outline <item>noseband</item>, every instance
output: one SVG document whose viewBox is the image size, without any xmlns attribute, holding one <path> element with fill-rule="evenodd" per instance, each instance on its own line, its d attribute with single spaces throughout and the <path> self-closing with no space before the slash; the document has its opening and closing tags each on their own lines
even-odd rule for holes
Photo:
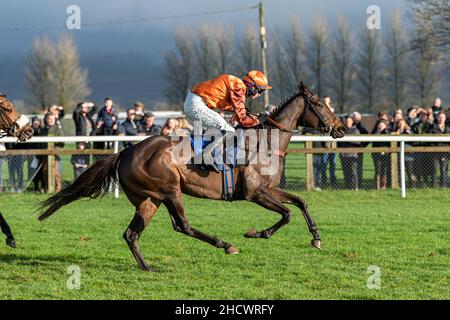
<svg viewBox="0 0 450 320">
<path fill-rule="evenodd" d="M 331 133 L 333 129 L 334 123 L 337 119 L 337 118 L 330 120 L 323 114 L 322 109 L 318 106 L 320 101 L 317 95 L 309 95 L 303 92 L 299 93 L 303 98 L 305 107 L 299 120 L 302 124 L 304 122 L 307 112 L 310 111 L 314 113 L 318 118 L 320 122 L 324 124 L 323 126 L 314 127 L 302 126 L 302 130 L 290 130 L 286 128 L 269 116 L 268 116 L 266 120 L 268 124 L 272 125 L 278 129 L 283 132 L 294 133 L 300 133 L 306 129 L 311 129 L 320 131 L 321 135 L 327 135 Z"/>
<path fill-rule="evenodd" d="M 302 128 L 306 129 L 310 129 L 317 130 L 323 135 L 327 135 L 331 133 L 333 129 L 334 123 L 337 119 L 336 117 L 332 120 L 331 120 L 325 116 L 322 110 L 323 108 L 319 107 L 320 100 L 317 95 L 309 95 L 304 92 L 300 93 L 304 100 L 305 104 L 305 108 L 300 119 L 300 122 L 304 122 L 304 120 L 308 111 L 312 111 L 323 125 L 315 127 L 309 127 L 303 126 Z"/>
</svg>

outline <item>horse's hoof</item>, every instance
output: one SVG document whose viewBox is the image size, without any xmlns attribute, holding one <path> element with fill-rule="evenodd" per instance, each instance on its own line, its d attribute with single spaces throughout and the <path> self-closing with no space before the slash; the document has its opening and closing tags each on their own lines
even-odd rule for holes
<svg viewBox="0 0 450 320">
<path fill-rule="evenodd" d="M 311 245 L 316 248 L 320 250 L 322 250 L 321 240 L 319 239 L 314 239 L 311 241 Z"/>
<path fill-rule="evenodd" d="M 228 254 L 237 254 L 239 253 L 239 249 L 238 249 L 235 247 L 231 245 L 230 247 L 229 245 L 229 247 L 225 249 L 225 253 Z"/>
<path fill-rule="evenodd" d="M 6 245 L 10 246 L 10 247 L 15 249 L 16 247 L 16 243 L 14 239 L 7 238 L 6 241 Z"/>
<path fill-rule="evenodd" d="M 158 272 L 158 270 L 147 265 L 141 268 L 143 271 L 150 272 Z"/>
<path fill-rule="evenodd" d="M 244 236 L 248 238 L 256 238 L 258 235 L 258 233 L 255 228 L 252 228 L 248 230 Z"/>
</svg>

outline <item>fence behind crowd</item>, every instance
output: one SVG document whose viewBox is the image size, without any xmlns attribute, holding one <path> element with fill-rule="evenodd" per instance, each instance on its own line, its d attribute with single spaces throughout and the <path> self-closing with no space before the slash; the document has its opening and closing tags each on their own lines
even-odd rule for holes
<svg viewBox="0 0 450 320">
<path fill-rule="evenodd" d="M 401 189 L 401 196 L 406 197 L 406 188 L 448 188 L 448 164 L 450 153 L 450 135 L 407 135 L 403 136 L 375 135 L 357 135 L 335 140 L 330 137 L 320 136 L 293 136 L 284 163 L 281 187 L 292 191 L 352 189 Z M 69 137 L 33 137 L 29 142 L 17 143 L 15 138 L 5 138 L 0 141 L 12 147 L 0 152 L 0 189 L 5 192 L 22 192 L 26 191 L 45 192 L 54 192 L 71 182 L 91 164 L 105 156 L 119 151 L 125 142 L 137 142 L 149 137 L 141 136 L 71 136 Z M 111 190 L 119 197 L 119 186 Z"/>
</svg>

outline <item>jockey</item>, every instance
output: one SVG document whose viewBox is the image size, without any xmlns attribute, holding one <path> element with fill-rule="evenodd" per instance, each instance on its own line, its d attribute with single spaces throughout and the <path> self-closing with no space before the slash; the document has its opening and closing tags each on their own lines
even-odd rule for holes
<svg viewBox="0 0 450 320">
<path fill-rule="evenodd" d="M 184 105 L 184 111 L 188 119 L 201 122 L 202 127 L 208 129 L 217 129 L 226 132 L 221 138 L 214 140 L 203 152 L 204 162 L 211 165 L 214 170 L 219 171 L 212 158 L 211 154 L 215 147 L 221 145 L 226 137 L 232 136 L 235 130 L 225 119 L 212 109 L 233 112 L 233 120 L 238 122 L 242 127 L 251 127 L 259 125 L 264 120 L 265 114 L 260 115 L 259 117 L 249 114 L 245 107 L 245 99 L 248 98 L 254 99 L 260 96 L 263 91 L 273 88 L 268 83 L 267 77 L 262 71 L 252 70 L 242 79 L 232 75 L 223 74 L 214 79 L 199 83 L 193 86 L 186 99 Z"/>
</svg>

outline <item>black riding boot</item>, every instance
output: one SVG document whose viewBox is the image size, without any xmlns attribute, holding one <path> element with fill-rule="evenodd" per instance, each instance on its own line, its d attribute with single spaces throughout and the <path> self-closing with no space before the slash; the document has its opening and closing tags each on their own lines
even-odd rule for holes
<svg viewBox="0 0 450 320">
<path fill-rule="evenodd" d="M 219 137 L 215 137 L 215 140 L 210 143 L 202 152 L 202 155 L 203 163 L 207 165 L 213 169 L 217 172 L 221 172 L 220 171 L 217 165 L 214 160 L 212 153 L 216 147 L 221 146 L 228 138 L 233 136 L 234 134 L 233 132 L 227 131 L 222 131 L 223 135 Z M 225 159 L 225 149 L 223 152 Z"/>
</svg>

